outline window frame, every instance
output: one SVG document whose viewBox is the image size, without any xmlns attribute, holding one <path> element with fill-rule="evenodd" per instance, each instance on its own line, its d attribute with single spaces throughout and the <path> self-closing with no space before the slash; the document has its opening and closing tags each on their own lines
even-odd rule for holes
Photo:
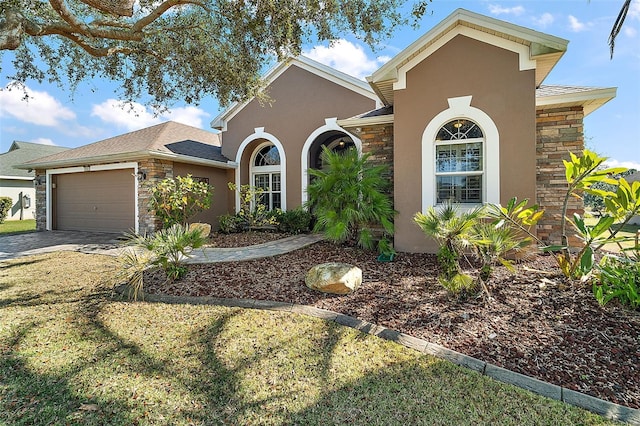
<svg viewBox="0 0 640 426">
<path fill-rule="evenodd" d="M 473 121 L 481 130 L 484 136 L 484 168 L 485 178 L 483 184 L 484 188 L 483 203 L 500 203 L 500 136 L 497 126 L 488 114 L 478 108 L 471 106 L 472 95 L 446 99 L 450 107 L 434 116 L 427 124 L 422 134 L 421 145 L 421 211 L 425 212 L 431 207 L 438 206 L 435 181 L 435 145 L 438 133 L 443 126 L 452 121 L 458 119 Z M 463 208 L 472 208 L 480 204 L 462 204 Z"/>
<path fill-rule="evenodd" d="M 276 208 L 282 209 L 283 202 L 282 167 L 282 154 L 279 149 L 274 143 L 268 141 L 258 145 L 253 151 L 250 159 L 249 176 L 251 186 L 258 187 L 256 180 L 257 175 L 268 175 L 269 186 L 268 191 L 264 191 L 263 194 L 267 195 L 268 201 L 267 209 L 270 211 Z M 275 165 L 259 166 L 255 166 L 256 159 L 259 153 L 267 146 L 277 149 L 280 157 L 280 164 Z M 280 179 L 280 191 L 273 191 L 273 179 L 274 175 L 278 175 Z M 273 198 L 273 194 L 280 194 L 280 206 L 274 207 Z M 256 200 L 252 200 L 250 208 L 255 209 L 256 204 Z"/>
<path fill-rule="evenodd" d="M 486 143 L 484 133 L 478 123 L 473 120 L 458 118 L 453 120 L 448 121 L 440 127 L 437 133 L 438 134 L 450 124 L 456 121 L 463 120 L 473 123 L 482 133 L 482 137 L 470 138 L 453 138 L 445 140 L 440 140 L 436 139 L 433 144 L 433 180 L 435 200 L 435 205 L 443 204 L 444 202 L 438 202 L 439 195 L 438 186 L 438 177 L 443 176 L 481 176 L 481 193 L 480 202 L 475 202 L 453 201 L 455 203 L 467 206 L 476 206 L 486 203 L 486 195 L 487 191 L 486 184 Z M 481 169 L 477 171 L 438 171 L 437 163 L 438 161 L 438 147 L 442 146 L 463 145 L 470 145 L 480 143 L 481 149 Z"/>
</svg>

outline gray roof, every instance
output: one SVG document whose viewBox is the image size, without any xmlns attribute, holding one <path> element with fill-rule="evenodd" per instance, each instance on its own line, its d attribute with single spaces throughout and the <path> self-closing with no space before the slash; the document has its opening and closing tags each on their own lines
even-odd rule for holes
<svg viewBox="0 0 640 426">
<path fill-rule="evenodd" d="M 38 168 L 45 168 L 63 166 L 83 165 L 89 163 L 103 163 L 115 159 L 121 159 L 125 157 L 143 157 L 155 154 L 177 154 L 204 160 L 212 160 L 227 163 L 228 159 L 222 155 L 219 135 L 202 129 L 175 122 L 170 121 L 139 130 L 113 137 L 40 159 L 32 164 L 37 164 Z"/>
<path fill-rule="evenodd" d="M 14 141 L 9 149 L 6 153 L 0 154 L 0 176 L 7 177 L 25 178 L 34 177 L 35 173 L 27 170 L 14 168 L 15 165 L 21 164 L 47 156 L 69 150 L 70 149 L 64 147 L 40 144 L 28 142 Z"/>
<path fill-rule="evenodd" d="M 192 140 L 186 140 L 167 144 L 164 146 L 173 153 L 199 158 L 222 162 L 226 162 L 230 160 L 222 154 L 220 146 L 215 146 Z"/>
<path fill-rule="evenodd" d="M 556 96 L 563 95 L 568 95 L 581 93 L 588 92 L 592 92 L 596 90 L 601 90 L 606 88 L 592 87 L 577 86 L 559 85 L 540 85 L 540 87 L 536 89 L 536 97 Z"/>
</svg>

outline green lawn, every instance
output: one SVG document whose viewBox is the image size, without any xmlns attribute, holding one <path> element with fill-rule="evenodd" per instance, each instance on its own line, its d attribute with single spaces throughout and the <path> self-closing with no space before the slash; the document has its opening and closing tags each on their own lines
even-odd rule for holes
<svg viewBox="0 0 640 426">
<path fill-rule="evenodd" d="M 634 239 L 640 227 L 639 225 L 632 225 L 628 224 L 623 227 L 621 231 L 617 233 L 617 236 L 624 237 L 628 237 L 633 240 L 629 241 L 621 242 L 620 245 L 624 248 L 629 248 L 634 247 L 635 243 Z M 606 244 L 603 249 L 614 252 L 620 252 L 620 246 L 616 243 L 612 243 L 610 244 Z M 588 225 L 592 226 L 597 223 L 598 219 L 594 217 L 586 217 L 584 222 Z M 614 224 L 613 227 L 615 230 L 619 225 Z M 605 233 L 606 236 L 610 234 Z"/>
<path fill-rule="evenodd" d="M 28 219 L 26 220 L 12 220 L 10 221 L 6 219 L 4 223 L 0 224 L 0 235 L 3 234 L 15 233 L 32 232 L 36 230 L 36 223 L 35 219 Z"/>
<path fill-rule="evenodd" d="M 242 425 L 466 425 L 490 424 L 511 425 L 590 425 L 613 424 L 598 415 L 491 380 L 484 376 L 378 338 L 329 322 L 294 314 L 208 306 L 170 305 L 122 301 L 113 298 L 110 279 L 118 266 L 114 258 L 66 252 L 18 259 L 0 265 L 0 424 L 23 425 L 75 424 L 90 425 L 215 425 L 219 424 Z"/>
</svg>

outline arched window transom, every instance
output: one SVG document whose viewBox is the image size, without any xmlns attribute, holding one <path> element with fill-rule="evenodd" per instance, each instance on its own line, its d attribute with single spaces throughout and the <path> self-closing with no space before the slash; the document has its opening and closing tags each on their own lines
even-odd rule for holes
<svg viewBox="0 0 640 426">
<path fill-rule="evenodd" d="M 256 153 L 253 165 L 258 167 L 265 166 L 269 166 L 280 165 L 280 157 L 278 149 L 273 145 L 267 145 L 262 148 Z"/>
<path fill-rule="evenodd" d="M 476 123 L 470 120 L 458 119 L 449 122 L 441 127 L 437 134 L 435 144 L 435 165 L 436 203 L 443 203 L 448 201 L 466 204 L 479 204 L 484 202 L 484 139 L 482 130 Z"/>
</svg>

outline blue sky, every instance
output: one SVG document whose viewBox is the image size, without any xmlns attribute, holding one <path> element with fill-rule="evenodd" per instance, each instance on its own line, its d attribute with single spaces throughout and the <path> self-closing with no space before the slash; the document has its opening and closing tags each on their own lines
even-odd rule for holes
<svg viewBox="0 0 640 426">
<path fill-rule="evenodd" d="M 585 119 L 585 134 L 588 147 L 609 158 L 612 165 L 640 168 L 640 140 L 638 128 L 640 121 L 640 0 L 633 0 L 624 28 L 617 41 L 614 58 L 610 61 L 607 37 L 624 0 L 478 0 L 474 1 L 434 0 L 417 29 L 406 27 L 398 29 L 393 37 L 385 41 L 373 51 L 363 43 L 348 35 L 331 46 L 308 44 L 304 50 L 307 56 L 361 78 L 369 75 L 384 63 L 459 7 L 569 40 L 568 51 L 543 83 L 552 84 L 618 88 L 618 96 Z M 211 97 L 200 105 L 177 105 L 167 113 L 157 117 L 148 109 L 139 104 L 134 114 L 120 107 L 115 97 L 114 84 L 97 81 L 82 83 L 74 95 L 50 84 L 27 82 L 30 102 L 23 101 L 21 91 L 0 90 L 0 152 L 5 152 L 14 140 L 29 141 L 71 147 L 76 147 L 172 119 L 209 130 L 209 122 L 221 111 L 217 101 Z M 5 87 L 9 81 L 11 52 L 3 52 L 0 87 Z"/>
</svg>

